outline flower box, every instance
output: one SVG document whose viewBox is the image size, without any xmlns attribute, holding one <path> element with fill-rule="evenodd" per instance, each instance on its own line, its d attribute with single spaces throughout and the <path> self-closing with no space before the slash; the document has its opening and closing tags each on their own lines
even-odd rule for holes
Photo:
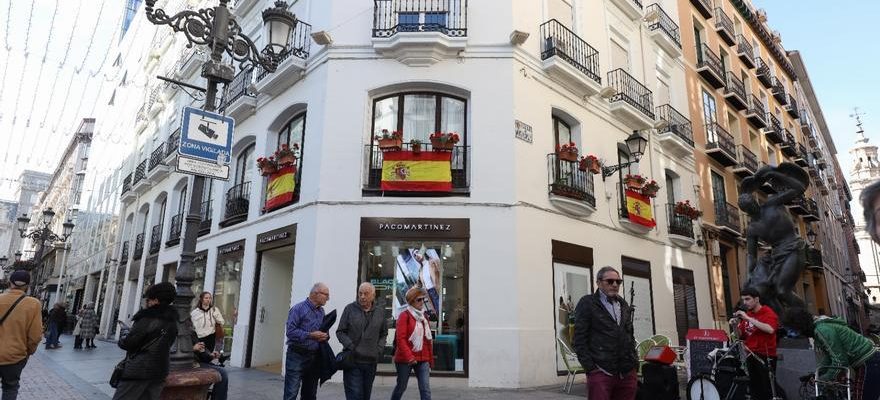
<svg viewBox="0 0 880 400">
<path fill-rule="evenodd" d="M 434 151 L 452 151 L 454 147 L 460 140 L 460 138 L 458 134 L 454 132 L 444 133 L 440 132 L 436 132 L 428 136 L 433 150 Z"/>
<path fill-rule="evenodd" d="M 560 145 L 562 146 L 557 145 L 556 152 L 558 159 L 563 161 L 567 161 L 574 162 L 578 161 L 578 150 L 574 142 L 569 142 L 571 143 Z"/>
<path fill-rule="evenodd" d="M 378 145 L 381 150 L 386 151 L 399 150 L 402 146 L 402 139 L 396 138 L 390 138 L 388 139 L 378 139 Z"/>
<path fill-rule="evenodd" d="M 651 181 L 644 185 L 641 189 L 642 195 L 652 198 L 656 197 L 657 194 L 660 188 L 660 186 L 655 180 L 651 180 Z"/>
<path fill-rule="evenodd" d="M 633 190 L 640 191 L 644 185 L 646 180 L 645 178 L 639 175 L 633 175 L 627 174 L 624 179 L 624 182 L 627 188 Z"/>
<path fill-rule="evenodd" d="M 431 146 L 433 151 L 450 151 L 454 148 L 454 144 L 450 141 L 442 141 L 439 139 L 432 138 L 430 142 L 431 142 Z"/>
<path fill-rule="evenodd" d="M 601 164 L 599 160 L 594 156 L 591 155 L 581 158 L 578 168 L 581 171 L 587 172 L 588 171 L 593 174 L 599 174 L 601 171 Z"/>
</svg>

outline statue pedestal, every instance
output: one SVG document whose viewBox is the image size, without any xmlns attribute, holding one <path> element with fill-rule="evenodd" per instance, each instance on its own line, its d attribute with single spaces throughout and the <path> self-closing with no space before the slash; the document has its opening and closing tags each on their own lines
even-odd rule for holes
<svg viewBox="0 0 880 400">
<path fill-rule="evenodd" d="M 222 376 L 216 371 L 209 368 L 197 368 L 185 370 L 172 370 L 166 379 L 165 384 L 160 398 L 163 400 L 202 400 L 206 398 L 208 389 L 211 385 L 220 381 Z"/>
<path fill-rule="evenodd" d="M 815 372 L 816 368 L 816 355 L 814 350 L 809 348 L 809 340 L 805 338 L 800 338 L 794 339 L 788 338 L 784 338 L 779 340 L 777 348 L 778 358 L 776 376 L 776 381 L 785 391 L 789 400 L 798 396 L 801 384 L 799 380 L 800 377 Z"/>
</svg>

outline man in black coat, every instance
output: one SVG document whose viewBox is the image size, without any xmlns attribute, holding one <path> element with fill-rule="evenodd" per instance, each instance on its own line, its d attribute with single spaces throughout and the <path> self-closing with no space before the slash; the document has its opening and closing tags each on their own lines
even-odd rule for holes
<svg viewBox="0 0 880 400">
<path fill-rule="evenodd" d="M 134 399 L 147 399 L 158 400 L 169 372 L 170 362 L 170 349 L 177 336 L 177 311 L 170 305 L 174 300 L 176 293 L 174 285 L 166 281 L 149 287 L 144 295 L 147 307 L 136 313 L 132 318 L 134 324 L 130 329 L 122 328 L 118 346 L 127 352 L 127 361 L 119 384 L 114 395 L 113 400 Z"/>
<path fill-rule="evenodd" d="M 597 272 L 597 283 L 598 289 L 594 294 L 584 296 L 579 302 L 576 308 L 576 319 L 573 346 L 580 363 L 587 372 L 588 396 L 591 400 L 634 400 L 637 390 L 637 371 L 638 361 L 633 333 L 632 309 L 619 294 L 622 280 L 618 271 L 606 265 Z"/>
</svg>

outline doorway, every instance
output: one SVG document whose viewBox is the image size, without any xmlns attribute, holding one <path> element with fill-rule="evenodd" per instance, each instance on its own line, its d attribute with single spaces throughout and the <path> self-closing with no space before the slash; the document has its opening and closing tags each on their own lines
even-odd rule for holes
<svg viewBox="0 0 880 400">
<path fill-rule="evenodd" d="M 258 253 L 257 269 L 255 273 L 255 286 L 250 325 L 252 330 L 250 337 L 246 367 L 255 368 L 268 372 L 281 374 L 284 357 L 284 346 L 286 339 L 286 331 L 285 326 L 289 310 L 292 286 L 294 251 L 294 246 L 287 246 L 269 250 Z"/>
</svg>

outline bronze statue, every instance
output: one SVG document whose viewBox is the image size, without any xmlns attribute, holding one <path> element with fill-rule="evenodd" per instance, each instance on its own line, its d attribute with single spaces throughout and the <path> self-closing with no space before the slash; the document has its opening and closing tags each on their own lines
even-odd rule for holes
<svg viewBox="0 0 880 400">
<path fill-rule="evenodd" d="M 738 207 L 750 217 L 747 229 L 746 227 L 748 279 L 746 286 L 756 288 L 761 294 L 762 303 L 769 306 L 781 315 L 785 309 L 796 307 L 804 308 L 804 302 L 794 293 L 794 288 L 805 267 L 805 242 L 798 236 L 795 224 L 785 205 L 802 196 L 809 184 L 809 177 L 803 169 L 792 163 L 782 163 L 778 166 L 764 166 L 753 175 L 742 180 Z M 773 186 L 778 193 L 771 196 L 761 205 L 752 193 L 766 183 Z M 759 241 L 771 246 L 771 250 L 758 257 Z"/>
</svg>

